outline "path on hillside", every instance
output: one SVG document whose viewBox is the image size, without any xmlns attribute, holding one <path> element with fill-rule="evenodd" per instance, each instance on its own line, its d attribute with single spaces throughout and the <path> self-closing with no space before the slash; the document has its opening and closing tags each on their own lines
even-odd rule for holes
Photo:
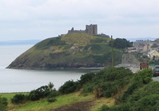
<svg viewBox="0 0 159 111">
<path fill-rule="evenodd" d="M 68 105 L 62 106 L 58 108 L 50 110 L 51 111 L 89 111 L 89 110 L 93 104 L 93 101 L 86 101 L 82 102 L 78 102 L 71 105 Z"/>
</svg>

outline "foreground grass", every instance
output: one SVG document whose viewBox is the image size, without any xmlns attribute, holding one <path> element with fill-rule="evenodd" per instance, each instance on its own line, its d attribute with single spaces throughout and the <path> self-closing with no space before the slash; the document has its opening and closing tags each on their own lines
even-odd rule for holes
<svg viewBox="0 0 159 111">
<path fill-rule="evenodd" d="M 100 108 L 104 105 L 111 106 L 115 105 L 115 99 L 111 98 L 99 98 L 101 99 L 96 99 L 94 102 L 94 104 L 91 109 L 91 111 L 99 111 Z"/>
<path fill-rule="evenodd" d="M 98 110 L 101 106 L 106 104 L 106 105 L 110 106 L 114 105 L 114 99 L 110 98 L 104 98 L 96 99 L 93 94 L 83 95 L 78 92 L 74 93 L 58 96 L 56 99 L 57 99 L 57 101 L 52 103 L 47 102 L 47 99 L 42 99 L 38 101 L 29 101 L 23 104 L 15 105 L 10 102 L 11 98 L 17 93 L 5 93 L 1 94 L 0 93 L 1 97 L 5 97 L 9 100 L 8 111 L 50 111 L 50 109 L 53 109 L 68 105 L 74 104 L 76 102 L 91 101 L 89 100 L 93 101 L 93 105 L 92 106 L 91 111 L 98 111 Z"/>
<path fill-rule="evenodd" d="M 75 93 L 64 95 L 59 96 L 55 99 L 57 99 L 57 101 L 52 103 L 48 103 L 46 99 L 42 99 L 38 101 L 30 101 L 23 104 L 17 105 L 15 105 L 10 102 L 9 103 L 8 107 L 8 111 L 50 111 L 48 110 L 56 108 L 66 105 L 70 105 L 76 102 L 80 102 L 84 101 L 91 100 L 95 97 L 94 96 L 90 94 L 85 96 L 80 94 L 81 93 L 77 92 Z M 8 98 L 9 102 L 11 99 L 15 94 L 16 93 L 9 93 L 7 94 L 0 94 L 3 98 L 4 97 Z"/>
</svg>

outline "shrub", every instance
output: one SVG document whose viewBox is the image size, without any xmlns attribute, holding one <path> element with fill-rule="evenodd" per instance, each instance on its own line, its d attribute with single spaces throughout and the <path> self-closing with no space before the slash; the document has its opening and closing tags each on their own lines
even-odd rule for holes
<svg viewBox="0 0 159 111">
<path fill-rule="evenodd" d="M 102 70 L 96 74 L 92 77 L 92 81 L 87 81 L 89 82 L 85 84 L 83 88 L 83 92 L 94 92 L 96 97 L 109 97 L 113 96 L 126 85 L 128 84 L 130 79 L 133 75 L 133 74 L 129 69 L 121 68 L 107 68 L 103 70 Z"/>
<path fill-rule="evenodd" d="M 83 93 L 88 93 L 93 92 L 94 89 L 93 89 L 95 85 L 96 84 L 90 83 L 86 83 L 83 87 Z"/>
<path fill-rule="evenodd" d="M 151 95 L 144 97 L 135 103 L 132 108 L 132 111 L 158 111 L 159 109 L 159 95 L 158 94 L 156 95 Z"/>
<path fill-rule="evenodd" d="M 106 106 L 108 105 L 103 105 L 100 109 L 100 111 L 132 111 L 131 108 L 130 104 L 129 103 L 125 103 L 125 104 L 118 105 L 110 107 Z M 136 111 L 135 109 L 134 111 Z"/>
<path fill-rule="evenodd" d="M 56 98 L 55 97 L 59 95 L 58 91 L 54 90 L 52 90 L 48 96 L 47 99 L 48 102 L 55 102 L 56 100 Z"/>
<path fill-rule="evenodd" d="M 49 97 L 55 97 L 59 95 L 59 92 L 55 90 L 52 90 L 48 96 Z"/>
<path fill-rule="evenodd" d="M 105 83 L 104 85 L 103 83 L 104 96 L 105 97 L 111 97 L 115 95 L 117 93 L 118 89 L 118 85 L 113 83 Z M 120 87 L 120 86 L 119 85 L 119 87 Z"/>
<path fill-rule="evenodd" d="M 158 94 L 159 90 L 159 82 L 153 82 L 149 83 L 149 84 L 145 86 L 140 88 L 140 89 L 136 91 L 130 96 L 128 100 L 130 100 L 128 101 L 133 103 L 140 100 L 141 99 L 147 96 L 154 95 Z"/>
<path fill-rule="evenodd" d="M 114 106 L 110 108 L 110 111 L 133 111 L 131 109 L 132 105 L 131 107 L 129 103 L 122 103 L 124 104 Z M 134 111 L 136 111 L 135 109 Z"/>
<path fill-rule="evenodd" d="M 134 75 L 133 79 L 131 80 L 127 90 L 125 92 L 122 97 L 122 101 L 126 101 L 127 97 L 128 99 L 129 97 L 130 96 L 138 89 L 142 87 L 152 81 L 152 70 L 148 69 L 145 69 L 141 71 Z"/>
<path fill-rule="evenodd" d="M 110 111 L 110 108 L 106 105 L 104 105 L 98 110 L 103 111 Z"/>
<path fill-rule="evenodd" d="M 49 95 L 50 91 L 48 87 L 49 86 L 41 86 L 41 87 L 37 89 L 30 92 L 29 95 L 30 100 L 34 100 L 32 101 L 39 100 L 41 98 L 47 97 Z"/>
<path fill-rule="evenodd" d="M 94 79 L 95 73 L 88 73 L 86 74 L 85 74 L 80 77 L 80 81 L 79 81 L 81 85 L 82 85 L 89 82 L 90 81 L 92 81 L 93 77 Z"/>
<path fill-rule="evenodd" d="M 132 45 L 132 42 L 130 42 L 123 38 L 117 38 L 112 41 L 110 41 L 109 45 L 116 48 L 123 49 L 129 47 L 133 46 Z"/>
<path fill-rule="evenodd" d="M 7 111 L 7 108 L 8 102 L 7 98 L 1 97 L 0 98 L 0 111 Z"/>
<path fill-rule="evenodd" d="M 62 94 L 66 94 L 71 93 L 75 91 L 76 91 L 78 84 L 77 82 L 71 81 L 70 80 L 66 82 L 59 88 L 59 92 Z"/>
<path fill-rule="evenodd" d="M 47 85 L 43 86 L 42 86 L 39 88 L 35 90 L 32 90 L 29 94 L 29 99 L 33 101 L 38 100 L 42 98 L 48 97 L 51 93 L 54 94 L 56 93 L 56 90 L 54 89 L 53 88 L 54 85 L 51 83 L 49 83 L 47 87 Z"/>
<path fill-rule="evenodd" d="M 2 104 L 6 106 L 8 105 L 8 101 L 7 98 L 3 97 L 1 98 L 0 96 L 0 104 Z"/>
<path fill-rule="evenodd" d="M 55 102 L 56 100 L 56 98 L 52 97 L 50 98 L 49 98 L 46 100 L 50 103 L 51 102 Z"/>
<path fill-rule="evenodd" d="M 38 100 L 41 98 L 40 93 L 39 95 L 39 91 L 33 90 L 29 93 L 29 99 L 33 101 Z"/>
<path fill-rule="evenodd" d="M 12 103 L 14 104 L 18 104 L 22 103 L 26 101 L 26 96 L 23 94 L 16 94 L 11 100 Z"/>
</svg>

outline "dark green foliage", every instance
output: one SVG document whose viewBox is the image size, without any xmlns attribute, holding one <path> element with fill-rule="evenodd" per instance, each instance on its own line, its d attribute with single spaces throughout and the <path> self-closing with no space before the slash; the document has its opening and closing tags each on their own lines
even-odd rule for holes
<svg viewBox="0 0 159 111">
<path fill-rule="evenodd" d="M 53 89 L 47 97 L 47 101 L 50 102 L 55 102 L 56 100 L 56 98 L 55 97 L 59 95 L 58 90 L 57 92 L 54 88 L 54 91 Z"/>
<path fill-rule="evenodd" d="M 89 82 L 83 85 L 83 93 L 86 93 L 93 92 L 94 88 L 94 84 L 90 82 Z"/>
<path fill-rule="evenodd" d="M 34 90 L 31 91 L 31 93 L 30 91 L 28 95 L 20 94 L 16 94 L 11 100 L 12 103 L 15 104 L 20 104 L 25 102 L 29 100 L 34 101 L 38 100 L 42 98 L 47 98 L 48 102 L 53 102 L 57 99 L 54 98 L 59 95 L 58 91 L 56 91 L 53 87 L 55 86 L 50 82 L 48 85 L 42 86 Z"/>
<path fill-rule="evenodd" d="M 110 111 L 110 109 L 107 105 L 103 105 L 100 109 L 100 111 Z"/>
<path fill-rule="evenodd" d="M 133 105 L 132 110 L 133 111 L 158 111 L 159 109 L 159 94 L 155 95 L 149 95 L 145 97 L 143 97 Z"/>
<path fill-rule="evenodd" d="M 99 72 L 93 77 L 92 81 L 89 82 L 85 84 L 83 88 L 83 92 L 94 92 L 97 98 L 98 97 L 110 97 L 116 94 L 118 91 L 120 89 L 129 82 L 131 75 L 132 77 L 132 72 L 130 70 L 123 68 L 107 68 Z"/>
<path fill-rule="evenodd" d="M 0 111 L 7 111 L 7 108 L 8 102 L 7 98 L 1 97 L 0 98 Z"/>
<path fill-rule="evenodd" d="M 26 100 L 27 98 L 28 97 L 23 94 L 16 94 L 11 100 L 11 101 L 13 104 L 17 104 L 24 103 Z"/>
<path fill-rule="evenodd" d="M 131 76 L 132 74 L 132 73 L 129 69 L 121 68 L 107 68 L 103 70 L 102 70 L 97 74 L 99 75 L 95 77 L 98 79 L 100 79 L 100 78 L 106 81 L 109 81 L 120 80 L 128 76 Z"/>
<path fill-rule="evenodd" d="M 86 74 L 85 74 L 80 77 L 80 81 L 79 81 L 81 85 L 82 85 L 88 82 L 92 81 L 93 77 L 94 79 L 95 73 L 88 73 Z"/>
<path fill-rule="evenodd" d="M 59 95 L 59 92 L 54 89 L 55 90 L 50 91 L 49 96 L 48 94 L 48 98 L 51 97 L 55 97 Z"/>
<path fill-rule="evenodd" d="M 71 93 L 75 91 L 76 91 L 77 87 L 78 87 L 78 83 L 71 80 L 70 80 L 66 82 L 59 88 L 59 92 L 62 94 L 66 94 Z"/>
<path fill-rule="evenodd" d="M 141 99 L 142 98 L 152 95 L 154 95 L 158 94 L 159 90 L 159 82 L 152 82 L 147 85 L 141 88 L 132 94 L 133 95 L 129 97 L 128 101 L 131 102 L 135 102 Z"/>
<path fill-rule="evenodd" d="M 55 102 L 56 100 L 56 98 L 52 97 L 51 97 L 46 100 L 49 102 Z"/>
<path fill-rule="evenodd" d="M 122 99 L 124 102 L 132 93 L 133 95 L 133 92 L 137 90 L 139 88 L 140 88 L 146 84 L 148 84 L 152 79 L 151 80 L 152 76 L 152 70 L 150 69 L 145 69 L 141 71 L 134 75 L 133 80 L 132 78 L 132 82 L 131 80 L 128 88 L 127 91 L 123 94 Z"/>
<path fill-rule="evenodd" d="M 111 107 L 106 106 L 108 105 L 103 105 L 100 109 L 100 111 L 132 111 L 131 108 L 130 104 L 129 103 L 125 103 L 125 104 L 118 105 Z M 136 111 L 135 109 L 134 111 Z"/>
<path fill-rule="evenodd" d="M 119 49 L 123 49 L 128 47 L 132 47 L 132 42 L 130 42 L 123 38 L 116 38 L 115 40 L 111 41 L 110 41 L 109 45 Z"/>
<path fill-rule="evenodd" d="M 159 82 L 152 82 L 152 70 L 148 69 L 143 69 L 145 70 L 140 71 L 132 76 L 132 79 L 129 80 L 129 84 L 127 85 L 127 89 L 122 95 L 120 99 L 122 100 L 118 101 L 118 105 L 116 105 L 112 107 L 107 108 L 102 107 L 101 110 L 102 111 L 158 111 L 159 109 Z"/>
<path fill-rule="evenodd" d="M 32 101 L 39 100 L 41 98 L 47 97 L 50 93 L 49 87 L 47 86 L 41 86 L 41 87 L 35 90 L 32 90 L 29 94 L 29 95 L 30 100 L 34 100 Z"/>
<path fill-rule="evenodd" d="M 48 97 L 48 96 L 52 97 L 58 95 L 57 91 L 54 89 L 53 90 L 54 85 L 50 82 L 48 85 L 42 86 L 39 88 L 35 90 L 33 90 L 30 92 L 28 98 L 29 96 L 29 99 L 33 101 L 38 100 L 42 98 Z"/>
<path fill-rule="evenodd" d="M 131 107 L 129 103 L 125 103 L 123 104 L 114 106 L 109 109 L 109 111 L 132 111 L 131 108 Z M 135 111 L 135 110 L 134 109 L 134 111 Z"/>
</svg>

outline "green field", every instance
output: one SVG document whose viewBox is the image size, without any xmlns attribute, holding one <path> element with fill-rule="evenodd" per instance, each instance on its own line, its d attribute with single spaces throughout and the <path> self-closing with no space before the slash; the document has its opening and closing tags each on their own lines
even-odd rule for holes
<svg viewBox="0 0 159 111">
<path fill-rule="evenodd" d="M 76 102 L 89 101 L 93 101 L 93 105 L 94 104 L 91 109 L 92 111 L 96 111 L 97 109 L 101 107 L 101 105 L 105 104 L 109 105 L 113 105 L 114 104 L 114 100 L 110 98 L 109 99 L 103 98 L 99 99 L 95 99 L 94 95 L 93 94 L 89 94 L 85 95 L 80 94 L 80 92 L 76 92 L 74 93 L 63 95 L 56 97 L 57 101 L 52 103 L 47 102 L 47 100 L 46 99 L 42 99 L 37 101 L 30 101 L 23 104 L 17 105 L 15 105 L 10 102 L 9 101 L 8 110 L 9 111 L 50 111 L 50 109 L 52 109 L 57 108 L 62 106 L 74 104 Z M 2 93 L 1 95 L 0 93 L 1 97 L 5 97 L 10 101 L 11 99 L 16 93 Z"/>
</svg>

